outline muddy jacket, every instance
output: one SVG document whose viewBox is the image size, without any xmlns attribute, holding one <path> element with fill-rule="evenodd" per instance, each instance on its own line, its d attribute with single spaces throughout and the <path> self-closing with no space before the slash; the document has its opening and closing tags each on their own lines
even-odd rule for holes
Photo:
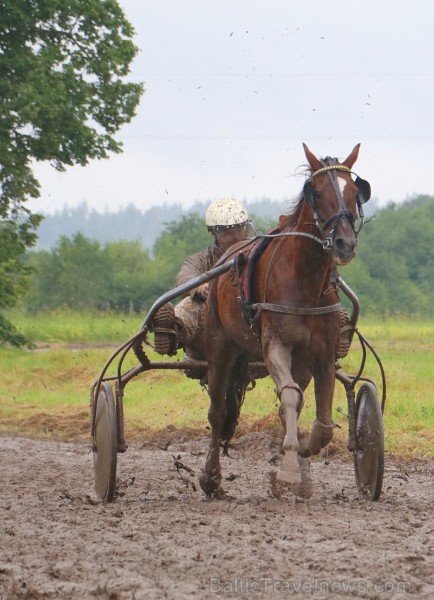
<svg viewBox="0 0 434 600">
<path fill-rule="evenodd" d="M 218 259 L 223 255 L 223 250 L 215 244 L 213 244 L 206 249 L 196 253 L 187 259 L 182 266 L 175 280 L 175 285 L 178 286 L 183 284 L 198 276 L 203 274 L 213 268 Z M 190 296 L 194 296 L 195 290 L 190 291 Z"/>
</svg>

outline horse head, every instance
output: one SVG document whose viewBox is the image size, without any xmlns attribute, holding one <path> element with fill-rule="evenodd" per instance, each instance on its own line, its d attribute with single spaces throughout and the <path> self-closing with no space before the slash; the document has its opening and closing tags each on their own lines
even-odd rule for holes
<svg viewBox="0 0 434 600">
<path fill-rule="evenodd" d="M 324 240 L 324 248 L 332 252 L 335 262 L 340 265 L 348 264 L 354 257 L 356 253 L 357 235 L 363 225 L 363 213 L 362 204 L 369 200 L 371 191 L 369 183 L 357 176 L 354 181 L 352 177 L 352 168 L 357 159 L 360 147 L 360 143 L 356 145 L 346 159 L 341 163 L 335 158 L 318 159 L 303 143 L 305 154 L 309 164 L 310 175 L 304 186 L 303 197 Z"/>
</svg>

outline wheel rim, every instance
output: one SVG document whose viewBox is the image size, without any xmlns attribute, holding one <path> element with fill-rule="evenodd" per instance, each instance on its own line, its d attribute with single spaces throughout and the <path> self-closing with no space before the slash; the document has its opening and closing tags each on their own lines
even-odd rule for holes
<svg viewBox="0 0 434 600">
<path fill-rule="evenodd" d="M 354 455 L 355 474 L 359 491 L 364 497 L 370 500 L 378 500 L 381 494 L 384 468 L 384 434 L 381 409 L 376 388 L 373 384 L 367 383 L 361 387 L 357 396 L 356 407 L 356 448 Z"/>
<path fill-rule="evenodd" d="M 117 433 L 116 416 L 113 395 L 110 385 L 108 383 L 104 383 L 98 396 L 95 425 L 94 448 L 94 457 L 95 487 L 98 498 L 104 501 L 109 501 L 113 500 L 115 492 L 116 484 L 117 449 Z"/>
</svg>

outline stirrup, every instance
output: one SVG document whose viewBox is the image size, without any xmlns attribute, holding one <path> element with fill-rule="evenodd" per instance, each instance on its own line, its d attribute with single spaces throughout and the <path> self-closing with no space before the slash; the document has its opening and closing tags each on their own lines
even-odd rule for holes
<svg viewBox="0 0 434 600">
<path fill-rule="evenodd" d="M 174 307 L 171 303 L 167 303 L 160 308 L 154 317 L 150 326 L 150 331 L 154 331 L 154 345 L 156 352 L 162 355 L 167 355 L 172 356 L 176 354 L 177 344 L 177 336 L 174 328 L 176 320 Z"/>
</svg>

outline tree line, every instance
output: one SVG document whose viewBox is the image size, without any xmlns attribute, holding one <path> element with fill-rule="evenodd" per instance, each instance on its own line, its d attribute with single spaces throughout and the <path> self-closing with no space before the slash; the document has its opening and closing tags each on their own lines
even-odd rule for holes
<svg viewBox="0 0 434 600">
<path fill-rule="evenodd" d="M 35 250 L 50 250 L 62 235 L 72 237 L 79 231 L 87 237 L 98 241 L 104 244 L 127 239 L 140 241 L 144 248 L 152 249 L 158 237 L 164 230 L 167 223 L 180 219 L 184 214 L 195 213 L 204 217 L 212 198 L 207 201 L 197 201 L 187 210 L 179 203 L 164 204 L 159 206 L 152 206 L 146 209 L 130 204 L 115 211 L 98 212 L 84 202 L 75 207 L 64 207 L 52 214 L 45 214 L 37 232 L 38 238 L 35 244 Z M 279 215 L 287 209 L 287 202 L 264 198 L 245 203 L 249 214 L 254 214 L 262 218 L 277 219 Z"/>
<path fill-rule="evenodd" d="M 142 311 L 148 309 L 157 298 L 173 287 L 175 276 L 186 257 L 212 243 L 212 238 L 206 229 L 202 215 L 190 213 L 168 223 L 150 250 L 137 241 L 117 241 L 104 244 L 78 233 L 71 237 L 61 236 L 52 249 L 34 252 L 30 255 L 28 267 L 33 270 L 29 291 L 23 302 L 26 309 L 32 311 L 49 310 L 64 306 L 73 309 L 129 311 Z M 354 290 L 360 299 L 363 313 L 379 315 L 409 315 L 434 316 L 434 251 L 432 241 L 434 237 L 434 197 L 419 196 L 400 205 L 391 204 L 377 212 L 376 216 L 368 221 L 359 235 L 358 256 L 350 265 L 341 269 L 341 275 Z M 273 223 L 268 219 L 254 217 L 254 224 L 263 231 L 271 229 Z"/>
</svg>

